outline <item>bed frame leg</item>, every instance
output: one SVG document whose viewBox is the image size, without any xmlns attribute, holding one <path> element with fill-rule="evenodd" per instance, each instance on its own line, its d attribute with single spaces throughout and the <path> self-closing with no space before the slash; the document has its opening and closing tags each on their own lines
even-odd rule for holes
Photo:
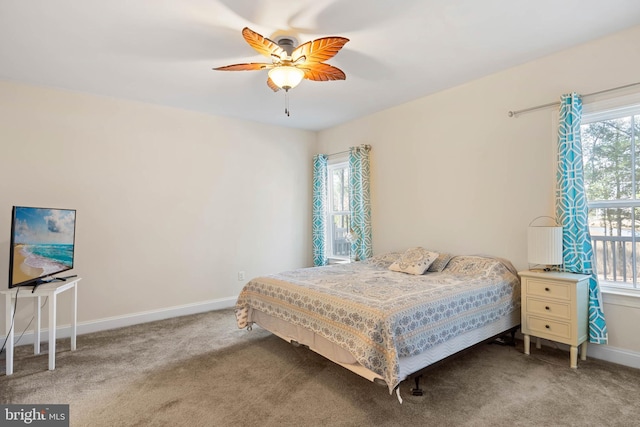
<svg viewBox="0 0 640 427">
<path fill-rule="evenodd" d="M 415 388 L 412 388 L 411 390 L 411 394 L 414 396 L 423 396 L 423 391 L 420 387 L 419 383 L 422 376 L 423 375 L 419 375 L 414 378 L 415 384 Z"/>
<path fill-rule="evenodd" d="M 492 344 L 496 344 L 504 346 L 514 346 L 515 348 L 515 336 L 516 332 L 519 327 L 518 325 L 507 332 L 510 334 L 510 340 L 507 336 L 507 333 L 505 333 L 499 337 L 488 343 Z"/>
</svg>

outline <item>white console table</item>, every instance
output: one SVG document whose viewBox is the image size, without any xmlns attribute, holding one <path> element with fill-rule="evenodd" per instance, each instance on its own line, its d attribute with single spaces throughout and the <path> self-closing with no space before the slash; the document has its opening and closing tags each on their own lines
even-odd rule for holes
<svg viewBox="0 0 640 427">
<path fill-rule="evenodd" d="M 55 370 L 56 334 L 57 295 L 68 290 L 72 290 L 72 312 L 71 335 L 71 350 L 76 350 L 77 316 L 77 284 L 82 278 L 70 278 L 63 282 L 58 281 L 39 285 L 33 293 L 31 287 L 23 287 L 20 291 L 16 288 L 0 291 L 5 296 L 6 330 L 7 339 L 6 352 L 6 375 L 13 375 L 14 336 L 15 328 L 11 326 L 14 313 L 14 303 L 16 299 L 29 298 L 33 298 L 33 308 L 35 320 L 34 347 L 34 354 L 40 354 L 41 310 L 42 297 L 49 297 L 49 321 L 48 326 L 49 348 L 48 370 Z"/>
</svg>

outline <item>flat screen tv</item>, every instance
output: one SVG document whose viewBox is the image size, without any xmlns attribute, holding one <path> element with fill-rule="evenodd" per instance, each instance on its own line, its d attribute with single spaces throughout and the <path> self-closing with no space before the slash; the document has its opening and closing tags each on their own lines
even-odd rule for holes
<svg viewBox="0 0 640 427">
<path fill-rule="evenodd" d="M 49 282 L 67 278 L 52 278 L 53 275 L 72 269 L 74 264 L 76 211 L 68 209 L 44 208 L 13 206 L 12 216 L 9 271 L 9 288 L 21 286 L 35 286 Z"/>
</svg>

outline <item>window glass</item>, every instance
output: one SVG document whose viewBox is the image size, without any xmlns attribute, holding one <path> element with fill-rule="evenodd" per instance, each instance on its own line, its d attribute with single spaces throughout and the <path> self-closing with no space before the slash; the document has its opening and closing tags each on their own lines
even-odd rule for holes
<svg viewBox="0 0 640 427">
<path fill-rule="evenodd" d="M 332 190 L 331 210 L 336 211 L 348 211 L 349 198 L 348 187 L 348 175 L 349 171 L 347 167 L 341 167 L 339 168 L 333 168 L 330 178 L 333 191 Z"/>
<path fill-rule="evenodd" d="M 349 228 L 349 169 L 347 161 L 340 161 L 328 165 L 328 178 L 329 200 L 327 216 L 327 232 L 325 248 L 329 259 L 340 260 L 348 260 L 350 253 L 350 244 L 347 240 L 347 235 Z"/>
<path fill-rule="evenodd" d="M 596 122 L 582 126 L 582 137 L 583 153 L 585 164 L 585 183 L 589 183 L 587 192 L 589 200 L 610 200 L 629 199 L 633 197 L 633 172 L 632 163 L 633 157 L 631 151 L 632 147 L 631 117 L 621 118 Z"/>
<path fill-rule="evenodd" d="M 589 210 L 589 228 L 593 245 L 596 269 L 600 280 L 606 284 L 638 288 L 638 273 L 637 246 L 640 239 L 640 189 L 638 183 L 640 172 L 640 154 L 638 141 L 640 118 L 640 107 L 631 106 L 623 109 L 596 112 L 591 115 L 586 115 L 581 128 L 584 167 L 585 187 Z"/>
</svg>

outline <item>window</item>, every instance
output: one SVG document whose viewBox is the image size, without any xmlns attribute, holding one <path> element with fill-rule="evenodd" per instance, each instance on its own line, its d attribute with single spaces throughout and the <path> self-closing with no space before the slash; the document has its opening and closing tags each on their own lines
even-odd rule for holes
<svg viewBox="0 0 640 427">
<path fill-rule="evenodd" d="M 349 228 L 349 168 L 348 161 L 342 160 L 328 165 L 327 169 L 328 181 L 327 225 L 326 230 L 327 235 L 325 248 L 327 253 L 327 257 L 331 260 L 349 260 L 350 250 L 350 244 L 347 239 L 347 235 Z"/>
<path fill-rule="evenodd" d="M 600 282 L 606 285 L 624 286 L 639 289 L 640 259 L 640 180 L 640 103 L 629 106 L 595 112 L 584 115 L 581 127 L 581 137 L 583 149 L 584 174 L 589 216 L 589 228 L 592 240 L 596 267 Z"/>
</svg>

